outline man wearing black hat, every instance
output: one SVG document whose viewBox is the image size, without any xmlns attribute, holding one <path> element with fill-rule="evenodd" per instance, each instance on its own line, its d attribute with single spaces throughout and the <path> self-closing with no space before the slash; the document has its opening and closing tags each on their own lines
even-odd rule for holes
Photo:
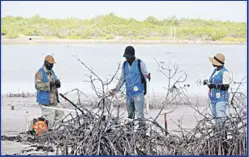
<svg viewBox="0 0 249 157">
<path fill-rule="evenodd" d="M 148 74 L 145 63 L 139 59 L 135 57 L 135 50 L 132 46 L 128 46 L 127 48 L 126 46 L 125 52 L 123 56 L 124 58 L 125 56 L 126 60 L 123 64 L 120 80 L 116 86 L 117 87 L 110 92 L 113 94 L 119 91 L 125 82 L 126 88 L 126 102 L 127 106 L 128 118 L 133 119 L 135 118 L 135 111 L 139 120 L 140 120 L 140 124 L 144 124 L 141 121 L 143 121 L 144 117 L 144 96 L 146 93 L 146 78 L 150 80 L 150 74 Z M 141 129 L 141 127 L 143 125 L 139 125 Z"/>
</svg>

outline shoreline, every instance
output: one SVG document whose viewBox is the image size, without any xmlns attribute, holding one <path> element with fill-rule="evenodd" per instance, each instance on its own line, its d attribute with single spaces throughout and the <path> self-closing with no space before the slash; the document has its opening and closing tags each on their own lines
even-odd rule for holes
<svg viewBox="0 0 249 157">
<path fill-rule="evenodd" d="M 128 40 L 124 39 L 120 40 L 113 39 L 115 40 L 105 40 L 91 39 L 87 40 L 67 39 L 46 39 L 38 38 L 40 39 L 34 38 L 31 40 L 27 39 L 30 37 L 20 37 L 22 38 L 10 39 L 3 39 L 2 37 L 1 43 L 2 45 L 29 44 L 69 44 L 67 45 L 74 44 L 147 44 L 151 45 L 156 44 L 190 44 L 209 45 L 213 44 L 216 45 L 243 45 L 247 43 L 245 42 L 242 43 L 236 42 L 214 41 L 208 41 L 188 40 Z"/>
</svg>

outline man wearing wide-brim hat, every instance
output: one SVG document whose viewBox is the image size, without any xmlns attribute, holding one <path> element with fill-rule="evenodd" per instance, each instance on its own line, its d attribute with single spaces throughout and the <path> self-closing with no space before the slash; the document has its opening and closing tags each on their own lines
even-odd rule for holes
<svg viewBox="0 0 249 157">
<path fill-rule="evenodd" d="M 55 63 L 55 58 L 51 55 L 47 55 L 44 60 L 44 62 L 43 67 L 42 67 L 36 72 L 35 77 L 35 87 L 37 91 L 37 97 L 36 101 L 38 102 L 41 107 L 42 111 L 42 115 L 48 122 L 48 129 L 52 129 L 53 125 L 55 121 L 60 120 L 62 117 L 64 113 L 61 111 L 52 109 L 49 107 L 59 107 L 58 105 L 59 101 L 58 94 L 58 90 L 61 86 L 60 80 L 57 77 L 54 71 L 52 70 Z"/>
<path fill-rule="evenodd" d="M 226 117 L 226 112 L 228 104 L 229 95 L 228 91 L 230 83 L 230 79 L 228 70 L 225 67 L 225 56 L 221 53 L 217 53 L 214 57 L 210 57 L 209 59 L 212 64 L 215 68 L 209 79 L 204 81 L 203 84 L 208 86 L 209 90 L 209 97 L 211 102 L 211 106 L 213 117 L 215 121 L 216 125 L 221 125 L 223 121 L 221 120 Z"/>
</svg>

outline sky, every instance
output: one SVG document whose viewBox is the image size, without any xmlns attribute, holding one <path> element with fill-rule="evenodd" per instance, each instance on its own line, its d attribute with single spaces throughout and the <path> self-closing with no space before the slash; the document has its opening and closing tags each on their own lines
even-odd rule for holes
<svg viewBox="0 0 249 157">
<path fill-rule="evenodd" d="M 246 1 L 238 1 L 240 2 L 232 1 L 188 1 L 158 1 L 154 2 L 142 1 L 138 1 L 134 2 L 130 1 L 116 1 L 112 2 L 108 1 L 76 1 L 72 2 L 68 1 L 42 1 L 36 2 L 26 1 L 13 1 L 9 2 L 5 1 L 1 3 L 1 13 L 2 17 L 9 15 L 12 16 L 16 16 L 31 17 L 36 14 L 38 14 L 42 17 L 51 18 L 66 18 L 73 17 L 82 19 L 91 18 L 100 15 L 108 14 L 112 12 L 116 15 L 127 18 L 134 18 L 138 20 L 144 20 L 149 16 L 153 16 L 160 20 L 166 18 L 170 17 L 174 15 L 178 18 L 197 18 L 209 20 L 210 19 L 215 20 L 228 21 L 245 22 L 247 21 L 246 17 L 247 11 Z"/>
</svg>

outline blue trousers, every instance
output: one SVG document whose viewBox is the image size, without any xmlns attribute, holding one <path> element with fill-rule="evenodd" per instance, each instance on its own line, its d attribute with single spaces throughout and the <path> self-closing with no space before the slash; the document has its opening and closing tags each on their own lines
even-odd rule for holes
<svg viewBox="0 0 249 157">
<path fill-rule="evenodd" d="M 226 116 L 227 104 L 229 103 L 226 101 L 217 101 L 219 102 L 211 103 L 211 106 L 212 114 L 214 121 L 215 119 L 215 124 L 219 127 L 221 126 L 224 121 L 224 120 Z"/>
<path fill-rule="evenodd" d="M 138 95 L 133 97 L 128 97 L 126 98 L 127 110 L 128 114 L 128 118 L 135 119 L 135 112 L 137 116 L 137 119 L 142 119 L 140 120 L 144 119 L 144 94 L 142 93 Z"/>
</svg>

